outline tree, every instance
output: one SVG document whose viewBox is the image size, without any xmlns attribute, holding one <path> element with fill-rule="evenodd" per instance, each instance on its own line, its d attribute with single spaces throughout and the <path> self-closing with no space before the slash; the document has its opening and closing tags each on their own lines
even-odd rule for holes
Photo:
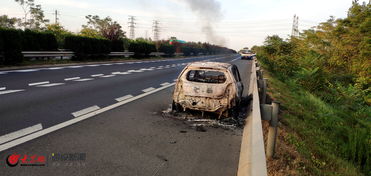
<svg viewBox="0 0 371 176">
<path fill-rule="evenodd" d="M 88 20 L 87 25 L 83 25 L 83 29 L 84 33 L 96 35 L 97 32 L 103 37 L 112 41 L 115 40 L 119 40 L 123 38 L 125 38 L 125 33 L 122 29 L 121 25 L 114 21 L 109 17 L 102 19 L 98 16 L 97 15 L 93 16 L 89 15 L 85 17 Z"/>
<path fill-rule="evenodd" d="M 18 18 L 10 18 L 6 15 L 2 15 L 1 17 L 0 15 L 0 27 L 7 28 L 15 28 L 15 25 L 19 23 L 22 20 Z"/>
<path fill-rule="evenodd" d="M 66 36 L 72 35 L 72 32 L 68 31 L 69 30 L 64 29 L 64 27 L 57 23 L 58 24 L 47 24 L 46 27 L 46 31 L 51 33 L 54 34 L 57 40 L 59 47 L 62 48 L 63 46 L 64 40 Z"/>
<path fill-rule="evenodd" d="M 40 30 L 45 29 L 45 25 L 50 21 L 47 19 L 45 19 L 45 16 L 43 11 L 41 7 L 41 5 L 35 5 L 34 0 L 15 0 L 15 2 L 19 3 L 22 8 L 24 12 L 24 16 L 23 23 L 21 23 L 21 27 L 22 25 L 25 29 L 26 28 L 37 30 Z M 31 15 L 31 17 L 29 20 L 28 16 Z"/>
</svg>

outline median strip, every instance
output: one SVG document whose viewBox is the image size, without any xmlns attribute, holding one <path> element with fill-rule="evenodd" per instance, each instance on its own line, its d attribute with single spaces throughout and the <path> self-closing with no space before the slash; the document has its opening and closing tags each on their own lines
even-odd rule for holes
<svg viewBox="0 0 371 176">
<path fill-rule="evenodd" d="M 40 82 L 30 83 L 27 85 L 32 86 L 33 86 L 45 84 L 49 84 L 51 82 L 47 81 L 43 81 L 45 82 Z"/>
<path fill-rule="evenodd" d="M 122 101 L 132 98 L 133 96 L 129 94 L 130 95 L 127 95 L 114 99 L 119 102 Z"/>
<path fill-rule="evenodd" d="M 37 131 L 42 130 L 42 126 L 39 122 L 39 124 L 29 127 L 23 129 L 7 134 L 0 136 L 0 144 L 2 144 L 4 143 L 18 138 L 32 133 Z"/>
<path fill-rule="evenodd" d="M 82 110 L 71 113 L 74 117 L 78 117 L 85 114 L 95 111 L 101 108 L 96 105 L 95 105 L 84 109 L 82 109 Z"/>
</svg>

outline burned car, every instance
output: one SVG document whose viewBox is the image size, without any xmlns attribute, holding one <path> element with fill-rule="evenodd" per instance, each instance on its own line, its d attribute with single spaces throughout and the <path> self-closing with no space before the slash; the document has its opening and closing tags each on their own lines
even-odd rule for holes
<svg viewBox="0 0 371 176">
<path fill-rule="evenodd" d="M 175 111 L 184 111 L 188 109 L 197 110 L 204 112 L 214 112 L 219 114 L 220 119 L 223 115 L 227 117 L 231 115 L 233 116 L 240 103 L 242 98 L 243 86 L 237 66 L 232 64 L 216 62 L 194 62 L 185 67 L 178 77 L 173 94 L 173 100 L 172 109 Z"/>
</svg>

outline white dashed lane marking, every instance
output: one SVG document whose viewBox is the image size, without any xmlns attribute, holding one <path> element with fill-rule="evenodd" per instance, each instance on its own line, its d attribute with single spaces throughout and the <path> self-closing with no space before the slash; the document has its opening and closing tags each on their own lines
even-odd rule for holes
<svg viewBox="0 0 371 176">
<path fill-rule="evenodd" d="M 103 76 L 100 77 L 104 78 L 107 78 L 117 76 L 115 75 L 107 75 Z"/>
<path fill-rule="evenodd" d="M 123 105 L 142 98 L 167 88 L 174 85 L 174 83 L 172 83 L 172 84 L 158 88 L 152 91 L 141 94 L 126 100 L 122 101 L 116 103 L 103 108 L 77 117 L 72 119 L 53 126 L 46 129 L 44 129 L 16 139 L 0 145 L 0 152 L 32 140 L 41 136 L 43 136 L 50 133 L 58 130 L 70 125 L 75 124 L 84 120 L 92 117 L 96 115 L 110 110 Z"/>
<path fill-rule="evenodd" d="M 91 75 L 91 77 L 97 77 L 105 75 L 103 74 L 93 74 L 95 75 Z"/>
<path fill-rule="evenodd" d="M 100 65 L 98 65 L 84 65 L 90 67 L 96 67 Z"/>
<path fill-rule="evenodd" d="M 8 90 L 0 91 L 0 95 L 12 93 L 24 91 L 25 90 L 21 89 L 19 90 Z"/>
<path fill-rule="evenodd" d="M 133 96 L 129 94 L 130 95 L 127 95 L 114 99 L 119 102 L 122 101 L 132 98 Z"/>
<path fill-rule="evenodd" d="M 65 84 L 66 83 L 53 83 L 49 84 L 45 84 L 36 86 L 37 87 L 50 87 L 57 86 Z"/>
<path fill-rule="evenodd" d="M 39 124 L 29 127 L 23 129 L 10 133 L 6 134 L 2 136 L 0 136 L 0 144 L 10 141 L 15 139 L 35 132 L 43 129 L 41 124 L 39 122 Z"/>
<path fill-rule="evenodd" d="M 7 89 L 5 88 L 7 87 L 0 87 L 0 91 L 3 90 Z"/>
<path fill-rule="evenodd" d="M 171 83 L 165 82 L 159 85 L 164 86 L 166 86 L 170 84 Z"/>
<path fill-rule="evenodd" d="M 78 117 L 85 114 L 95 111 L 101 108 L 96 105 L 93 106 L 80 110 L 80 111 L 73 112 L 72 114 L 74 117 Z"/>
<path fill-rule="evenodd" d="M 63 80 L 68 81 L 79 79 L 80 79 L 80 77 L 73 77 L 69 78 L 66 78 Z"/>
<path fill-rule="evenodd" d="M 33 86 L 45 84 L 49 84 L 51 82 L 47 81 L 43 81 L 45 82 L 40 82 L 30 83 L 27 85 L 32 86 Z"/>
<path fill-rule="evenodd" d="M 153 90 L 155 90 L 155 88 L 151 87 L 141 90 L 144 92 L 149 92 Z"/>
<path fill-rule="evenodd" d="M 94 78 L 84 78 L 86 79 L 82 79 L 74 80 L 75 81 L 79 81 L 80 82 L 87 81 L 94 80 Z"/>
</svg>

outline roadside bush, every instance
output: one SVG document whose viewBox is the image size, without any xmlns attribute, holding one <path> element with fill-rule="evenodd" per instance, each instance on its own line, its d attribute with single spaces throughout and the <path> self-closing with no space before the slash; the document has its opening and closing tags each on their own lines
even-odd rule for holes
<svg viewBox="0 0 371 176">
<path fill-rule="evenodd" d="M 159 52 L 163 52 L 164 53 L 168 56 L 173 56 L 175 52 L 176 48 L 174 46 L 167 43 L 161 43 L 160 47 L 159 48 Z"/>
<path fill-rule="evenodd" d="M 99 58 L 106 57 L 108 53 L 112 52 L 111 51 L 111 42 L 108 40 L 102 39 L 98 39 L 86 37 L 78 36 L 70 35 L 72 36 L 67 36 L 65 39 L 65 49 L 67 49 L 71 50 L 75 53 L 74 60 L 82 60 Z"/>
<path fill-rule="evenodd" d="M 49 32 L 42 32 L 34 31 L 27 29 L 21 34 L 23 35 L 22 38 L 23 38 L 22 43 L 22 50 L 25 51 L 53 51 L 57 50 L 58 46 L 57 40 L 53 34 Z"/>
<path fill-rule="evenodd" d="M 21 52 L 22 51 L 22 47 L 21 43 L 22 39 L 22 32 L 21 30 L 11 29 L 0 29 L 0 55 L 4 56 L 0 58 L 0 65 L 16 65 L 22 62 L 23 58 L 23 56 Z"/>
<path fill-rule="evenodd" d="M 131 42 L 130 41 L 129 50 L 130 51 L 135 53 L 134 57 L 148 57 L 151 52 L 155 52 L 156 50 L 155 44 L 151 42 L 143 40 L 136 40 Z"/>
<path fill-rule="evenodd" d="M 124 41 L 122 40 L 115 40 L 111 41 L 112 43 L 111 47 L 111 51 L 117 52 L 124 51 Z"/>
</svg>

